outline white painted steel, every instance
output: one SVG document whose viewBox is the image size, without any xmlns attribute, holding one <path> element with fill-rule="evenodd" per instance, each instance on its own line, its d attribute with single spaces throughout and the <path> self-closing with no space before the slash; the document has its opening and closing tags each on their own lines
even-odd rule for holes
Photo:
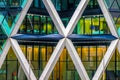
<svg viewBox="0 0 120 80">
<path fill-rule="evenodd" d="M 9 39 L 8 39 L 5 44 L 2 52 L 0 56 L 0 69 L 2 67 L 3 63 L 4 62 L 9 49 L 10 49 L 10 44 Z"/>
<path fill-rule="evenodd" d="M 49 77 L 51 73 L 54 68 L 54 67 L 58 60 L 62 52 L 64 47 L 65 47 L 65 39 L 61 39 L 58 43 L 56 47 L 49 60 L 42 74 L 41 75 L 40 79 L 38 80 L 48 80 Z"/>
<path fill-rule="evenodd" d="M 66 28 L 66 32 L 65 36 L 67 37 L 68 35 L 72 34 L 73 31 L 75 27 L 78 22 L 78 21 L 81 17 L 81 16 L 83 13 L 89 1 L 90 0 L 81 0 L 73 15 L 68 24 Z"/>
<path fill-rule="evenodd" d="M 117 46 L 119 40 L 118 39 L 113 41 L 112 41 L 110 45 L 107 50 L 107 51 L 104 56 L 95 74 L 92 80 L 99 80 L 101 78 L 102 74 L 105 70 L 108 65 L 109 61 L 110 63 L 111 58 L 113 55 Z"/>
<path fill-rule="evenodd" d="M 50 15 L 59 33 L 65 37 L 66 37 L 72 33 L 77 23 L 81 16 L 87 5 L 89 1 L 90 0 L 81 0 L 73 15 L 67 26 L 67 28 L 65 28 L 56 10 L 52 2 L 50 1 L 52 0 L 43 0 L 44 4 L 45 4 L 46 8 L 48 11 L 48 12 Z"/>
<path fill-rule="evenodd" d="M 11 36 L 15 35 L 18 31 L 19 28 L 22 23 L 24 18 L 27 13 L 27 12 L 30 7 L 33 0 L 27 0 L 27 2 L 25 6 L 20 13 L 20 16 L 16 23 L 15 23 L 14 27 L 11 32 L 10 36 Z"/>
<path fill-rule="evenodd" d="M 28 62 L 26 58 L 25 57 L 25 56 L 22 51 L 17 41 L 13 39 L 10 39 L 10 41 L 13 51 L 14 51 L 17 58 L 20 63 L 20 65 L 21 65 L 23 70 L 26 75 L 28 80 L 37 80 L 30 66 L 30 64 L 28 64 Z"/>
<path fill-rule="evenodd" d="M 112 35 L 118 38 L 118 34 L 116 29 L 115 22 L 114 22 L 112 17 L 107 8 L 105 5 L 105 4 L 104 0 L 97 0 L 99 4 L 105 18 L 111 33 L 112 33 Z"/>
<path fill-rule="evenodd" d="M 52 0 L 43 0 L 44 4 L 45 5 L 47 10 L 53 21 L 55 25 L 55 26 L 57 29 L 60 35 L 61 34 L 63 36 L 65 36 L 65 28 L 56 10 L 52 2 L 50 1 Z"/>
<path fill-rule="evenodd" d="M 27 61 L 27 60 L 24 55 L 22 51 L 21 50 L 20 46 L 18 45 L 17 41 L 11 38 L 10 37 L 17 33 L 18 30 L 27 12 L 33 0 L 28 0 L 24 8 L 24 10 L 23 8 L 20 14 L 20 17 L 19 18 L 15 24 L 11 32 L 11 35 L 7 34 L 9 38 L 7 39 L 6 44 L 5 44 L 2 52 L 0 56 L 0 69 L 2 67 L 3 63 L 5 60 L 7 53 L 8 55 L 8 51 L 10 48 L 11 45 L 13 49 L 13 51 L 15 52 L 15 56 L 16 54 L 18 61 L 19 59 L 20 65 L 21 65 L 23 70 L 24 70 L 24 72 L 26 75 L 28 79 L 29 80 L 37 80 L 30 66 Z"/>
<path fill-rule="evenodd" d="M 119 40 L 117 48 L 120 55 L 120 40 Z"/>
<path fill-rule="evenodd" d="M 60 34 L 66 38 L 61 39 L 58 43 L 48 62 L 39 79 L 40 80 L 48 80 L 48 79 L 58 60 L 64 47 L 66 47 L 69 53 L 76 68 L 82 80 L 90 80 L 81 60 L 71 40 L 67 39 L 68 35 L 72 34 L 73 31 L 77 23 L 86 7 L 89 1 L 90 0 L 81 0 L 73 15 L 68 24 L 66 28 L 65 27 L 62 22 L 62 21 L 59 16 L 51 0 L 43 0 L 44 3 L 48 12 L 50 15 L 59 33 Z M 8 38 L 3 50 L 2 54 L 0 56 L 0 69 L 1 67 L 2 66 L 7 54 L 9 49 L 10 49 L 10 46 L 12 46 L 12 48 L 20 63 L 26 75 L 29 80 L 36 80 L 36 78 L 30 66 L 21 49 L 17 41 L 11 38 Z M 117 46 L 120 53 L 120 43 L 119 39 L 116 40 L 112 41 L 109 47 L 100 64 L 92 80 L 99 80 L 101 78 L 102 74 L 105 70 L 108 65 L 109 62 Z M 114 36 L 118 38 L 119 38 L 118 35 L 114 22 L 108 10 L 107 9 L 103 0 L 97 0 L 100 6 L 104 16 L 106 20 L 112 34 Z M 33 0 L 28 0 L 28 1 L 24 9 L 21 11 L 20 16 L 18 20 L 15 24 L 15 26 L 12 31 L 9 37 L 10 37 L 16 34 L 27 12 Z M 104 66 L 103 64 L 104 62 Z"/>
<path fill-rule="evenodd" d="M 72 40 L 66 39 L 66 47 L 68 51 L 73 62 L 78 72 L 80 77 L 81 77 L 82 80 L 90 80 L 85 69 L 79 56 L 72 42 L 70 41 Z"/>
</svg>

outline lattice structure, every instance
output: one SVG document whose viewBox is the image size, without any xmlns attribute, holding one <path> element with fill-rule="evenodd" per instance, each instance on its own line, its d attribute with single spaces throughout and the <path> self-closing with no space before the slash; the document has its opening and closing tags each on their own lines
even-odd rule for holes
<svg viewBox="0 0 120 80">
<path fill-rule="evenodd" d="M 61 53 L 65 46 L 66 47 L 77 70 L 82 80 L 89 80 L 88 74 L 87 73 L 79 56 L 71 40 L 66 37 L 73 33 L 73 31 L 77 23 L 85 9 L 89 1 L 90 0 L 81 0 L 73 15 L 68 24 L 66 28 L 64 26 L 52 2 L 50 1 L 52 0 L 43 0 L 44 3 L 48 12 L 50 15 L 60 35 L 61 34 L 64 38 L 60 40 L 59 41 L 56 47 L 51 56 L 46 66 L 39 79 L 40 80 L 48 80 L 49 77 L 53 69 L 61 54 Z M 14 35 L 18 33 L 17 32 L 25 16 L 26 15 L 29 8 L 32 2 L 32 0 L 24 0 L 26 1 L 25 5 L 24 5 L 22 10 L 19 15 L 16 19 L 16 22 L 14 26 L 11 30 L 9 30 L 10 32 L 5 31 L 8 29 L 8 28 L 3 25 L 2 24 L 2 28 L 6 33 L 8 37 L 7 41 L 3 48 L 3 50 L 0 56 L 0 69 L 1 67 L 2 66 L 7 54 L 10 47 L 11 46 L 20 63 L 21 66 L 28 79 L 29 80 L 36 80 L 36 78 L 32 70 L 29 65 L 27 60 L 24 55 L 17 41 L 15 40 L 10 37 Z M 108 10 L 105 5 L 104 0 L 97 0 L 100 6 L 104 16 L 107 22 L 111 32 L 113 36 L 117 37 L 117 39 L 111 42 L 110 47 L 109 45 L 108 49 L 105 54 L 92 80 L 99 80 L 101 78 L 102 74 L 102 72 L 104 72 L 114 52 L 116 48 L 117 47 L 120 53 L 120 43 L 118 33 L 117 33 L 115 25 L 111 16 Z M 104 62 L 104 66 L 103 64 Z"/>
</svg>

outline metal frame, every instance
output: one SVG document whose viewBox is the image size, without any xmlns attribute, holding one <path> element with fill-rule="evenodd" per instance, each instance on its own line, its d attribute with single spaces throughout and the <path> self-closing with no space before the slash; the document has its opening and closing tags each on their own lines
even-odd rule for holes
<svg viewBox="0 0 120 80">
<path fill-rule="evenodd" d="M 117 48 L 119 52 L 120 55 L 120 40 L 119 40 Z"/>
<path fill-rule="evenodd" d="M 30 66 L 30 65 L 24 55 L 17 41 L 13 39 L 10 38 L 11 48 L 12 46 L 13 51 L 14 51 L 17 58 L 20 63 L 20 64 L 22 67 L 22 68 L 26 75 L 28 79 L 29 80 L 37 80 Z"/>
<path fill-rule="evenodd" d="M 27 0 L 27 3 L 26 4 L 19 15 L 18 14 L 18 19 L 14 26 L 14 27 L 11 32 L 10 36 L 12 36 L 16 34 L 17 33 L 20 26 L 27 13 L 27 12 L 31 5 L 33 0 Z M 24 2 L 23 4 L 25 4 Z M 22 5 L 22 7 L 23 7 L 23 6 Z"/>
<path fill-rule="evenodd" d="M 112 33 L 112 35 L 118 38 L 119 37 L 116 29 L 115 22 L 114 22 L 112 17 L 107 8 L 105 5 L 105 4 L 104 0 L 97 0 L 99 4 L 104 16 L 106 20 L 111 33 Z"/>
<path fill-rule="evenodd" d="M 10 49 L 10 43 L 8 38 L 5 44 L 2 52 L 0 56 L 0 68 L 1 68 L 5 59 L 9 49 Z"/>
<path fill-rule="evenodd" d="M 54 67 L 58 60 L 65 46 L 65 41 L 67 40 L 63 39 L 59 41 L 56 47 L 49 60 L 44 70 L 43 69 L 43 73 L 41 75 L 39 80 L 48 80 L 49 77 L 54 68 Z"/>
<path fill-rule="evenodd" d="M 66 47 L 78 72 L 82 80 L 90 80 L 87 73 L 79 56 L 72 42 L 72 41 L 67 38 L 73 31 L 77 23 L 86 7 L 89 1 L 90 0 L 81 0 L 73 15 L 68 24 L 66 28 L 64 26 L 61 19 L 60 18 L 51 0 L 43 0 L 44 3 L 48 12 L 50 15 L 60 35 L 61 33 L 61 35 L 65 37 L 59 41 L 46 66 L 39 79 L 40 80 L 48 80 L 48 79 L 58 60 L 64 47 Z M 0 56 L 0 69 L 5 59 L 9 49 L 10 49 L 10 45 L 11 46 L 21 65 L 24 71 L 24 72 L 29 80 L 36 80 L 36 78 L 30 66 L 30 65 L 24 55 L 17 41 L 11 38 L 10 37 L 16 34 L 27 12 L 33 0 L 28 0 L 28 1 L 23 9 L 19 15 L 18 17 L 17 15 L 18 21 L 16 18 L 16 22 L 14 26 L 9 35 L 6 33 L 7 34 L 9 38 L 8 38 L 1 55 Z M 99 80 L 101 78 L 102 74 L 102 72 L 104 72 L 114 52 L 117 46 L 120 53 L 120 43 L 118 34 L 114 23 L 112 18 L 108 10 L 107 9 L 103 0 L 97 0 L 100 6 L 104 16 L 107 22 L 111 32 L 113 36 L 117 37 L 119 39 L 112 41 L 109 47 L 100 64 L 92 80 Z M 6 31 L 6 29 L 3 30 Z M 103 65 L 104 62 L 104 67 Z"/>
<path fill-rule="evenodd" d="M 81 0 L 73 15 L 68 24 L 66 28 L 66 32 L 65 36 L 67 37 L 68 35 L 72 34 L 73 31 L 77 23 L 81 17 L 81 16 L 83 13 L 88 4 L 89 0 Z"/>
<path fill-rule="evenodd" d="M 56 10 L 52 2 L 50 1 L 52 0 L 42 0 L 46 8 L 54 23 L 60 35 L 61 34 L 63 36 L 65 36 L 65 28 Z"/>
<path fill-rule="evenodd" d="M 113 55 L 117 46 L 119 40 L 118 39 L 113 41 L 112 41 L 108 49 L 107 50 L 107 51 L 104 56 L 95 74 L 92 80 L 97 80 L 101 79 L 102 74 L 105 70 Z"/>
<path fill-rule="evenodd" d="M 87 5 L 89 1 L 90 0 L 84 0 L 80 1 L 80 2 L 73 15 L 66 28 L 64 26 L 61 19 L 60 18 L 52 2 L 50 1 L 52 0 L 43 0 L 44 4 L 45 4 L 46 8 L 48 11 L 48 12 L 52 19 L 59 33 L 60 34 L 65 37 L 66 37 L 71 34 L 72 34 L 73 31 L 77 23 L 81 16 Z"/>
<path fill-rule="evenodd" d="M 89 78 L 85 69 L 84 68 L 84 67 L 79 57 L 76 53 L 77 53 L 72 44 L 70 40 L 66 38 L 69 35 L 72 34 L 74 28 L 81 16 L 89 1 L 90 0 L 81 0 L 81 1 L 78 6 L 69 22 L 67 26 L 68 27 L 64 29 L 63 27 L 65 26 L 59 26 L 55 24 L 57 28 L 59 33 L 61 34 L 62 31 L 62 34 L 66 39 L 66 45 L 65 45 L 67 48 L 71 57 L 78 72 L 80 77 L 81 77 L 82 80 L 89 80 Z M 110 60 L 117 45 L 118 41 L 118 39 L 114 41 L 113 40 L 105 55 L 95 75 L 95 77 L 93 77 L 93 80 L 97 80 L 100 79 L 101 76 L 103 71 L 105 70 Z M 113 36 L 117 37 L 117 38 L 119 37 L 114 23 L 112 18 L 108 10 L 107 9 L 103 0 L 98 0 L 98 2 L 102 10 L 104 16 L 107 22 L 111 32 Z M 45 4 L 48 11 L 48 12 L 53 19 L 54 24 L 55 23 L 60 21 L 61 22 L 57 24 L 62 25 L 60 24 L 64 25 L 63 24 L 60 19 L 57 13 L 57 12 L 54 7 L 52 3 L 51 2 L 52 1 L 44 0 L 43 0 L 44 4 Z M 103 67 L 102 68 L 103 64 L 103 60 L 107 61 L 105 62 L 105 66 Z M 46 75 L 47 78 L 50 75 Z M 46 68 L 43 70 L 46 71 Z M 41 80 L 42 80 L 42 78 L 38 79 Z M 55 10 L 55 14 L 53 14 L 54 12 Z M 54 64 L 53 66 L 50 67 L 53 68 Z M 51 6 L 53 7 L 50 8 L 50 6 Z M 49 62 L 51 62 L 50 60 L 52 59 L 50 59 Z M 54 11 L 53 12 L 53 13 L 50 12 Z M 49 65 L 45 66 L 48 67 L 48 66 Z M 60 56 L 55 56 L 58 57 Z M 49 4 L 49 6 L 47 5 Z M 41 77 L 43 77 L 42 75 Z M 50 2 L 50 5 L 49 3 Z"/>
<path fill-rule="evenodd" d="M 55 24 L 57 29 L 58 29 L 59 34 L 60 34 L 65 37 L 65 42 L 68 43 L 64 45 L 67 47 L 68 51 L 70 50 L 68 49 L 73 49 L 69 52 L 73 51 L 72 52 L 74 52 L 74 55 L 72 55 L 72 53 L 70 55 L 75 65 L 75 66 L 77 69 L 81 78 L 81 79 L 85 80 L 89 80 L 89 78 L 85 69 L 84 68 L 82 63 L 81 60 L 79 60 L 77 56 L 75 55 L 77 55 L 77 51 L 74 49 L 73 45 L 69 45 L 70 41 L 66 38 L 68 35 L 72 34 L 73 30 L 74 30 L 75 26 L 77 23 L 83 12 L 87 5 L 89 1 L 90 0 L 82 0 L 79 4 L 69 23 L 68 24 L 67 28 L 65 28 L 55 8 L 53 5 L 54 4 L 50 1 L 52 0 L 43 0 L 44 4 L 45 4 L 46 8 L 48 11 L 48 12 L 53 20 L 54 24 Z M 55 65 L 59 57 L 60 56 L 56 56 L 56 58 L 52 55 L 57 55 L 57 53 L 58 53 L 56 49 L 57 49 L 57 45 L 56 48 L 53 53 L 44 70 L 39 80 L 43 80 L 43 79 L 47 80 L 48 79 L 51 72 Z M 61 45 L 61 42 L 59 42 L 58 45 Z M 53 62 L 54 64 L 54 65 L 50 65 L 50 63 L 52 64 Z M 65 46 L 61 47 L 64 48 L 64 47 Z M 53 61 L 54 58 L 54 62 Z M 78 65 L 79 63 L 79 67 Z M 47 74 L 48 72 L 48 76 Z"/>
<path fill-rule="evenodd" d="M 82 80 L 90 80 L 88 75 L 87 74 L 87 73 L 81 60 L 72 42 L 70 41 L 72 40 L 66 39 L 66 47 L 73 62 L 78 72 L 80 77 L 81 77 Z"/>
<path fill-rule="evenodd" d="M 4 16 L 2 15 L 1 14 L 2 21 L 0 21 L 2 26 L 2 28 L 5 33 L 5 35 L 6 33 L 8 37 L 11 36 L 12 36 L 17 33 L 18 30 L 27 12 L 32 2 L 32 0 L 31 0 L 27 2 L 27 0 L 24 0 L 22 6 L 21 7 L 23 8 L 21 12 L 20 11 L 20 15 L 19 13 L 15 18 L 14 22 L 12 24 L 11 29 L 7 22 Z"/>
<path fill-rule="evenodd" d="M 8 38 L 4 46 L 3 45 L 3 50 L 0 56 L 0 68 L 1 68 L 5 59 L 9 49 L 11 48 L 9 47 L 12 47 L 15 53 L 15 54 L 17 57 L 19 61 L 21 66 L 23 67 L 21 68 L 25 71 L 24 72 L 29 80 L 37 80 L 31 68 L 28 63 L 28 62 L 23 53 L 16 40 L 15 40 L 11 38 L 10 37 L 16 34 L 25 16 L 26 15 L 29 8 L 33 0 L 27 0 L 27 1 L 26 5 L 23 1 L 24 6 L 23 7 L 22 5 L 23 9 L 21 12 L 16 18 L 17 21 L 16 21 L 15 25 L 12 25 L 12 28 L 8 31 L 10 31 L 10 33 L 6 32 L 7 29 L 6 28 L 8 27 L 9 30 L 9 27 L 7 23 L 7 26 L 3 25 L 1 23 L 3 30 L 4 31 L 5 31 L 7 35 L 8 37 Z M 5 19 L 3 22 L 6 21 Z"/>
</svg>

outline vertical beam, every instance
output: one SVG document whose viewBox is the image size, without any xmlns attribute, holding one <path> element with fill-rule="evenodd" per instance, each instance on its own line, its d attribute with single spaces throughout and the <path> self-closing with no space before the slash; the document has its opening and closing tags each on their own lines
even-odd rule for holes
<svg viewBox="0 0 120 80">
<path fill-rule="evenodd" d="M 118 39 L 113 41 L 112 41 L 109 47 L 108 48 L 108 49 L 101 62 L 92 80 L 100 80 L 100 79 L 102 75 L 102 74 L 105 70 L 108 65 L 109 61 L 110 63 L 111 58 L 113 55 L 119 40 Z"/>
<path fill-rule="evenodd" d="M 82 80 L 90 80 L 85 69 L 79 56 L 74 46 L 70 40 L 68 39 L 66 39 L 66 47 L 69 53 L 76 68 L 78 72 L 80 77 L 81 77 Z"/>
<path fill-rule="evenodd" d="M 19 45 L 16 40 L 10 38 L 10 42 L 13 50 L 14 51 L 17 58 L 20 63 L 20 64 L 22 67 L 22 68 L 28 79 L 29 80 L 37 80 L 30 66 L 30 64 L 28 64 L 28 62 L 23 53 Z"/>
<path fill-rule="evenodd" d="M 1 68 L 5 59 L 9 49 L 10 49 L 10 44 L 9 39 L 8 39 L 5 44 L 3 48 L 3 50 L 0 56 L 0 68 Z"/>
<path fill-rule="evenodd" d="M 14 24 L 12 28 L 14 29 L 11 29 L 11 33 L 10 36 L 12 36 L 16 34 L 17 33 L 20 26 L 25 16 L 26 15 L 29 8 L 30 7 L 33 0 L 27 0 L 27 2 L 25 6 L 22 10 L 21 12 L 17 17 L 18 19 L 16 23 L 15 22 L 15 26 Z M 24 2 L 23 4 L 25 4 Z"/>
<path fill-rule="evenodd" d="M 72 34 L 73 31 L 75 27 L 78 22 L 78 21 L 83 13 L 85 9 L 88 4 L 89 0 L 81 0 L 73 15 L 68 24 L 66 30 L 66 34 L 65 35 L 66 37 L 71 34 Z"/>
<path fill-rule="evenodd" d="M 65 39 L 61 39 L 58 43 L 56 47 L 49 60 L 44 70 L 39 79 L 40 80 L 48 80 L 49 77 L 52 71 L 55 66 L 55 65 L 57 62 L 62 52 L 65 45 Z"/>
<path fill-rule="evenodd" d="M 60 35 L 61 34 L 63 36 L 65 36 L 65 28 L 56 10 L 52 2 L 50 1 L 52 0 L 43 0 L 44 4 L 46 8 L 54 23 Z"/>
<path fill-rule="evenodd" d="M 99 4 L 105 18 L 107 22 L 109 28 L 113 36 L 117 37 L 118 39 L 118 35 L 115 24 L 112 17 L 107 9 L 105 5 L 104 0 L 97 0 Z"/>
</svg>

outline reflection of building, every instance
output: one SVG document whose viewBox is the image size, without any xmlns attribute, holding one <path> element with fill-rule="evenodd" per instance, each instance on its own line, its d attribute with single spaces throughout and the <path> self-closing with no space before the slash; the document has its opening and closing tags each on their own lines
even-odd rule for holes
<svg viewBox="0 0 120 80">
<path fill-rule="evenodd" d="M 27 59 L 34 73 L 37 78 L 38 79 L 42 73 L 47 63 L 56 47 L 58 41 L 62 38 L 61 35 L 56 35 L 59 33 L 51 18 L 45 8 L 43 4 L 42 0 L 33 0 L 33 2 L 19 29 L 18 34 L 23 34 L 23 37 L 22 35 L 18 35 L 12 36 L 12 38 L 17 39 L 23 52 Z M 90 1 L 82 16 L 79 20 L 73 32 L 73 35 L 71 35 L 67 38 L 71 39 L 77 51 L 79 56 L 81 59 L 90 78 L 91 80 L 94 75 L 100 63 L 112 40 L 116 39 L 116 37 L 112 36 L 106 21 L 103 15 L 97 2 L 97 0 L 90 0 Z M 6 41 L 7 35 L 5 34 L 10 33 L 10 32 L 8 28 L 11 28 L 16 23 L 15 18 L 25 5 L 25 3 L 28 1 L 26 0 L 25 1 L 23 6 L 23 0 L 10 0 L 7 2 L 2 2 L 2 0 L 0 2 L 0 11 L 1 9 L 0 16 L 0 21 L 2 25 L 1 24 L 0 31 L 0 53 L 4 49 L 4 45 L 3 45 Z M 79 74 L 78 73 L 69 54 L 67 49 L 65 48 L 64 48 L 61 55 L 54 68 L 49 78 L 49 80 L 80 80 Z M 19 62 L 15 55 L 11 47 L 6 58 L 0 70 L 0 80 L 11 80 L 12 78 L 12 74 L 13 72 L 17 72 L 17 79 L 19 80 L 20 79 L 27 80 L 27 78 L 23 71 Z M 57 9 L 62 20 L 66 27 L 74 11 L 78 5 L 79 4 L 79 0 L 51 0 L 54 4 L 55 8 Z M 105 79 L 106 80 L 115 80 L 120 79 L 120 56 L 118 52 L 118 50 L 116 50 L 105 71 L 102 76 L 101 80 Z M 119 32 L 119 25 L 120 27 L 119 19 L 119 15 L 118 17 L 114 16 L 115 12 L 119 13 L 119 10 L 116 5 L 120 6 L 120 1 L 116 2 L 113 0 L 112 1 L 110 2 L 110 0 L 104 0 L 107 2 L 110 11 L 116 23 L 116 26 Z M 4 28 L 8 30 L 6 32 L 2 29 Z M 113 7 L 111 2 L 112 2 L 113 1 L 114 5 Z M 92 25 L 92 30 L 91 28 Z"/>
</svg>

